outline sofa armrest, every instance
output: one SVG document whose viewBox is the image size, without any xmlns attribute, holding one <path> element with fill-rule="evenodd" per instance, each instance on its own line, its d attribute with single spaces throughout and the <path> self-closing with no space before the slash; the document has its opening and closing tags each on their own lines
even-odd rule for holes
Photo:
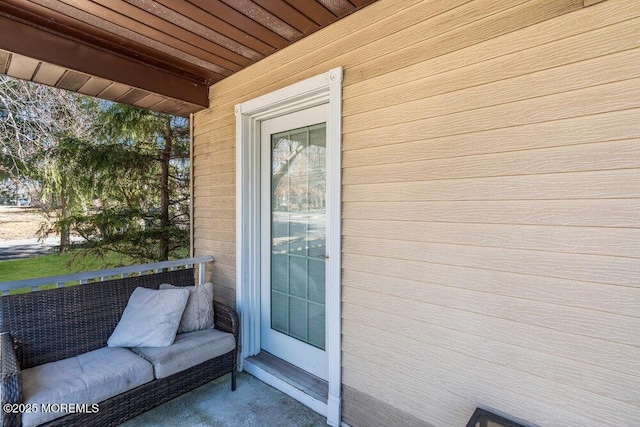
<svg viewBox="0 0 640 427">
<path fill-rule="evenodd" d="M 216 301 L 214 301 L 215 324 L 215 328 L 222 331 L 232 333 L 238 343 L 239 325 L 238 315 L 234 309 L 226 305 Z"/>
<path fill-rule="evenodd" d="M 2 421 L 1 426 L 6 427 L 21 426 L 21 414 L 17 411 L 5 411 L 4 409 L 6 404 L 18 404 L 22 402 L 22 389 L 20 369 L 15 352 L 13 339 L 8 332 L 0 333 L 0 368 L 1 372 L 0 395 L 0 403 L 2 406 Z"/>
</svg>

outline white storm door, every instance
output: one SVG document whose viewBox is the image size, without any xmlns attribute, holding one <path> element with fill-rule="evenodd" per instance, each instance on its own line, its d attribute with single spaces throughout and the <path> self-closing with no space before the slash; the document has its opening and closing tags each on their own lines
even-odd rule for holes
<svg viewBox="0 0 640 427">
<path fill-rule="evenodd" d="M 328 104 L 324 104 L 264 121 L 260 123 L 261 143 L 261 324 L 260 338 L 262 349 L 322 379 L 327 379 L 326 331 L 327 319 L 325 304 L 326 298 L 326 283 L 327 187 L 326 183 L 327 161 L 326 153 Z"/>
</svg>

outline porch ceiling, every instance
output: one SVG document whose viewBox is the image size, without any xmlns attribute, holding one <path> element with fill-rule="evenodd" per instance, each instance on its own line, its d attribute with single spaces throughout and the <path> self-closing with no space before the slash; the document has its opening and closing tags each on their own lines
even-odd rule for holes
<svg viewBox="0 0 640 427">
<path fill-rule="evenodd" d="M 376 0 L 0 0 L 0 73 L 106 99 L 183 116 L 208 107 L 208 86 L 238 71 Z"/>
</svg>

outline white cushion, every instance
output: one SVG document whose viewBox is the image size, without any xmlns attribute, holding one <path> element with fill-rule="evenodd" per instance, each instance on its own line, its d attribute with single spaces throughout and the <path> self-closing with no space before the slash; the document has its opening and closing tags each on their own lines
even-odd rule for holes
<svg viewBox="0 0 640 427">
<path fill-rule="evenodd" d="M 38 412 L 25 412 L 22 416 L 22 422 L 25 427 L 35 426 L 65 415 L 72 412 L 42 411 L 42 404 L 94 404 L 153 380 L 153 368 L 151 364 L 128 349 L 104 347 L 78 356 L 48 363 L 21 371 L 23 386 L 24 404 L 37 406 Z"/>
<path fill-rule="evenodd" d="M 207 329 L 177 335 L 174 343 L 170 347 L 156 348 L 132 348 L 131 350 L 143 357 L 153 365 L 156 378 L 163 378 L 184 370 L 226 353 L 233 350 L 235 346 L 235 340 L 233 334 L 224 332 L 214 329 Z"/>
<path fill-rule="evenodd" d="M 169 284 L 160 284 L 159 289 L 189 289 L 189 298 L 181 319 L 180 324 L 178 329 L 178 333 L 183 333 L 210 328 L 214 326 L 213 291 L 213 284 L 209 282 L 201 285 L 183 287 L 179 287 Z"/>
<path fill-rule="evenodd" d="M 119 322 L 107 342 L 109 347 L 161 347 L 171 345 L 175 338 L 181 317 L 188 299 L 189 291 L 185 289 L 155 290 L 139 287 L 132 293 Z"/>
</svg>

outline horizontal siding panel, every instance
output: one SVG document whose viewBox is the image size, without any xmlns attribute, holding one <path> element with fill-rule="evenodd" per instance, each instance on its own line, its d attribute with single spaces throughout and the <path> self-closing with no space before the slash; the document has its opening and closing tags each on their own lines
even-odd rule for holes
<svg viewBox="0 0 640 427">
<path fill-rule="evenodd" d="M 367 166 L 352 168 L 345 167 L 343 174 L 343 185 L 415 181 L 443 180 L 467 178 L 546 174 L 640 168 L 640 158 L 637 154 L 640 139 L 592 144 L 481 155 L 421 161 L 412 161 L 408 159 L 404 163 Z M 583 185 L 589 185 L 587 180 Z"/>
<path fill-rule="evenodd" d="M 589 63 L 581 64 L 582 61 L 596 58 L 639 47 L 640 40 L 636 30 L 639 24 L 638 18 L 545 45 L 498 57 L 491 60 L 446 71 L 420 79 L 416 78 L 406 83 L 385 89 L 377 87 L 377 80 L 372 82 L 365 92 L 358 97 L 345 100 L 345 116 L 364 112 L 466 89 L 473 91 L 473 87 L 490 84 L 503 85 L 502 81 L 521 76 L 518 80 L 528 80 L 533 73 L 550 70 L 542 74 L 541 79 L 529 82 L 532 90 L 537 88 L 541 93 L 562 91 L 563 86 L 572 86 L 567 80 L 571 78 L 571 69 L 590 68 Z M 557 72 L 556 67 L 568 68 L 570 74 L 562 77 L 554 84 L 549 84 L 543 88 L 534 85 Z M 581 87 L 579 82 L 592 77 L 586 74 L 577 80 L 577 87 Z M 395 82 L 395 73 L 389 73 L 386 77 Z M 520 88 L 523 93 L 532 93 L 526 88 Z M 496 93 L 497 98 L 511 95 Z M 611 74 L 610 78 L 617 76 L 617 72 Z M 617 64 L 617 59 L 611 63 Z"/>
<path fill-rule="evenodd" d="M 229 267 L 223 265 L 216 262 L 206 270 L 206 280 L 212 282 L 214 285 L 214 300 L 222 302 L 232 307 L 236 307 L 235 300 L 235 280 L 230 282 L 227 271 Z"/>
<path fill-rule="evenodd" d="M 206 224 L 211 227 L 215 227 L 219 224 L 229 224 L 232 228 L 236 221 L 235 216 L 225 218 L 229 216 L 227 211 L 219 211 L 203 208 L 199 208 L 195 210 L 197 211 L 196 216 L 198 217 L 198 221 L 194 221 L 196 228 L 201 224 Z M 217 215 L 222 212 L 225 212 L 225 215 Z M 230 228 L 226 228 L 227 231 Z"/>
<path fill-rule="evenodd" d="M 394 315 L 408 320 L 446 328 L 506 344 L 521 347 L 532 351 L 598 366 L 602 368 L 633 376 L 637 378 L 640 366 L 640 348 L 604 340 L 581 336 L 538 326 L 515 322 L 495 317 L 489 313 L 485 315 L 428 304 L 412 300 L 362 290 L 344 286 L 343 291 L 344 311 L 348 310 L 348 305 L 362 306 L 366 310 Z M 419 351 L 421 346 L 415 346 Z"/>
<path fill-rule="evenodd" d="M 204 180 L 201 180 L 196 177 L 193 192 L 194 190 L 194 197 L 204 196 L 219 197 L 233 197 L 236 193 L 236 189 L 235 185 L 209 185 L 209 183 Z"/>
<path fill-rule="evenodd" d="M 227 121 L 219 124 L 219 126 L 212 130 L 205 133 L 198 134 L 199 131 L 194 128 L 194 136 L 197 138 L 210 138 L 214 135 L 216 139 L 229 139 L 234 137 L 235 133 L 235 120 L 231 121 Z M 230 111 L 233 112 L 233 110 Z"/>
<path fill-rule="evenodd" d="M 350 154 L 349 150 L 371 149 L 387 146 L 395 146 L 402 150 L 411 145 L 405 143 L 433 144 L 434 156 L 439 150 L 442 156 L 447 157 L 449 153 L 472 153 L 478 150 L 486 152 L 488 143 L 491 150 L 510 151 L 526 148 L 541 148 L 551 146 L 569 145 L 573 143 L 598 142 L 631 138 L 637 138 L 640 131 L 637 120 L 640 115 L 640 109 L 631 109 L 599 114 L 595 116 L 576 117 L 549 122 L 541 122 L 497 129 L 476 130 L 471 133 L 453 134 L 450 130 L 444 129 L 439 130 L 435 129 L 419 134 L 419 128 L 403 131 L 403 134 L 392 137 L 381 132 L 378 136 L 363 137 L 364 132 L 343 135 L 343 154 L 347 160 L 359 154 Z M 593 126 L 602 121 L 610 122 L 603 129 Z M 450 116 L 428 120 L 440 121 L 451 120 Z M 420 128 L 424 130 L 424 122 Z M 614 123 L 620 123 L 617 127 Z"/>
<path fill-rule="evenodd" d="M 236 293 L 234 287 L 222 286 L 221 285 L 214 287 L 214 300 L 222 302 L 227 305 L 231 307 L 236 307 Z"/>
<path fill-rule="evenodd" d="M 384 277 L 389 276 L 416 281 L 425 281 L 425 272 L 428 272 L 428 281 L 432 283 L 520 298 L 562 305 L 637 317 L 640 300 L 640 288 L 635 288 L 613 285 L 537 276 L 526 273 L 517 273 L 478 269 L 476 268 L 390 258 L 382 258 L 378 256 L 353 254 L 348 253 L 343 255 L 343 269 L 374 273 Z"/>
<path fill-rule="evenodd" d="M 235 220 L 235 209 L 217 209 L 209 207 L 204 208 L 194 208 L 194 216 L 203 219 L 201 220 L 216 219 L 230 219 Z"/>
<path fill-rule="evenodd" d="M 223 191 L 215 191 L 218 189 L 215 187 L 208 186 L 206 187 L 198 187 L 194 189 L 195 198 L 203 198 L 208 199 L 206 203 L 211 203 L 219 206 L 222 205 L 229 207 L 235 208 L 236 205 L 235 192 L 227 194 Z M 236 188 L 234 187 L 228 187 L 231 188 Z"/>
<path fill-rule="evenodd" d="M 194 246 L 199 249 L 208 250 L 214 250 L 223 253 L 235 255 L 235 239 L 228 239 L 233 233 L 229 233 L 219 230 L 221 229 L 205 228 L 211 226 L 206 222 L 203 226 L 197 225 L 194 228 L 195 233 L 201 237 Z"/>
<path fill-rule="evenodd" d="M 344 345 L 344 351 L 371 360 L 374 353 L 380 356 L 372 361 L 379 365 L 379 370 L 388 370 L 396 372 L 406 366 L 416 366 L 411 371 L 415 382 L 419 382 L 432 389 L 437 389 L 439 384 L 445 384 L 457 390 L 459 394 L 468 399 L 487 399 L 486 403 L 495 402 L 513 416 L 530 420 L 539 425 L 573 425 L 580 426 L 589 425 L 588 420 L 600 424 L 625 425 L 626 420 L 637 419 L 640 415 L 637 407 L 553 382 L 536 376 L 516 371 L 507 366 L 497 366 L 491 363 L 476 359 L 471 362 L 458 354 L 435 346 L 425 346 L 423 352 L 410 345 L 412 340 L 403 339 L 392 334 L 380 333 L 373 337 L 361 333 Z M 555 419 L 541 420 L 544 414 L 551 414 Z M 563 401 L 562 410 L 555 407 L 559 400 Z M 522 405 L 525 401 L 529 412 L 523 413 Z M 603 413 L 603 409 L 612 410 L 612 414 Z M 546 393 L 538 393 L 538 390 L 546 390 Z M 569 394 L 571 399 L 564 399 Z M 484 385 L 491 384 L 491 388 Z"/>
<path fill-rule="evenodd" d="M 202 239 L 206 239 L 211 241 L 235 243 L 235 231 L 225 231 L 217 229 L 211 228 L 209 224 L 205 224 L 204 226 L 198 227 L 194 227 L 194 233 L 197 233 Z M 225 264 L 229 264 L 227 261 Z"/>
<path fill-rule="evenodd" d="M 214 220 L 200 221 L 196 223 L 194 228 L 198 234 L 208 240 L 220 242 L 233 243 L 235 244 L 235 220 L 230 220 L 225 219 L 221 220 Z M 227 224 L 229 225 L 225 228 L 221 225 Z"/>
<path fill-rule="evenodd" d="M 209 240 L 202 240 L 196 243 L 194 246 L 197 251 L 203 251 L 208 254 L 212 254 L 213 252 L 220 253 L 224 253 L 230 255 L 235 255 L 235 242 L 218 241 L 211 239 Z M 223 265 L 219 260 L 216 265 Z"/>
<path fill-rule="evenodd" d="M 201 137 L 205 139 L 210 138 L 215 135 L 218 135 L 218 131 L 224 128 L 235 127 L 235 114 L 233 110 L 229 111 L 227 109 L 226 114 L 221 114 L 221 111 L 205 110 L 198 115 L 198 125 L 194 136 L 199 138 Z"/>
<path fill-rule="evenodd" d="M 195 220 L 195 226 L 204 232 L 220 231 L 231 232 L 235 233 L 236 221 L 227 219 L 220 219 L 216 220 L 208 219 L 210 220 L 203 221 Z M 229 241 L 235 241 L 235 237 Z"/>
<path fill-rule="evenodd" d="M 235 172 L 223 173 L 219 173 L 211 172 L 205 167 L 200 167 L 196 177 L 193 184 L 197 186 L 199 182 L 205 182 L 209 185 L 215 183 L 224 186 L 235 185 L 235 179 L 236 175 Z"/>
<path fill-rule="evenodd" d="M 352 149 L 360 147 L 368 147 L 408 141 L 424 140 L 452 135 L 457 135 L 571 118 L 640 107 L 640 99 L 637 79 L 625 81 L 517 102 L 444 116 L 417 120 L 409 124 L 401 123 L 381 128 L 374 128 L 352 133 L 345 129 L 344 143 Z"/>
<path fill-rule="evenodd" d="M 584 9 L 555 18 L 472 46 L 430 59 L 426 68 L 422 62 L 393 71 L 393 79 L 389 78 L 389 73 L 370 79 L 360 79 L 356 74 L 348 81 L 343 94 L 345 100 L 371 93 L 372 88 L 379 90 L 408 83 L 444 72 L 459 69 L 505 55 L 563 40 L 640 16 L 636 0 L 618 0 L 606 2 L 596 8 Z M 604 44 L 600 38 L 592 42 L 599 46 L 605 46 L 610 43 L 615 43 L 616 34 L 613 40 L 607 38 Z M 401 87 L 390 92 L 395 96 L 402 91 Z M 539 61 L 546 61 L 547 57 L 539 57 Z M 572 55 L 571 48 L 564 55 Z M 519 65 L 513 61 L 510 65 L 517 67 Z M 525 70 L 526 74 L 535 70 Z M 546 52 L 547 56 L 552 52 Z"/>
<path fill-rule="evenodd" d="M 483 224 L 430 222 L 372 221 L 345 219 L 342 225 L 343 235 L 375 238 L 383 236 L 392 236 L 398 240 L 479 246 L 571 253 L 577 253 L 640 258 L 640 228 L 571 227 L 514 225 L 508 224 Z"/>
<path fill-rule="evenodd" d="M 435 426 L 447 426 L 451 425 L 464 426 L 472 414 L 475 407 L 472 402 L 457 394 L 449 392 L 446 388 L 441 388 L 436 392 L 429 379 L 419 384 L 415 381 L 415 370 L 407 368 L 398 370 L 382 369 L 378 361 L 371 358 L 363 359 L 360 355 L 344 352 L 342 364 L 343 372 L 342 383 L 362 391 L 371 396 L 418 418 L 427 419 Z M 403 384 L 403 392 L 401 396 L 390 387 L 381 387 L 380 384 L 395 384 Z"/>
<path fill-rule="evenodd" d="M 235 162 L 222 162 L 218 163 L 204 162 L 200 159 L 196 157 L 193 162 L 194 170 L 197 169 L 200 171 L 205 171 L 209 174 L 235 173 Z"/>
<path fill-rule="evenodd" d="M 416 281 L 426 281 L 425 276 L 428 271 L 428 282 L 438 284 L 500 295 L 598 311 L 637 317 L 640 303 L 640 288 L 635 288 L 613 285 L 537 276 L 526 273 L 505 272 L 467 267 L 381 257 L 372 255 L 363 255 L 347 253 L 343 257 L 343 267 L 346 271 L 350 270 L 377 274 L 382 277 L 391 276 L 398 278 Z"/>
<path fill-rule="evenodd" d="M 525 3 L 476 21 L 470 24 L 428 39 L 422 43 L 412 44 L 403 49 L 397 49 L 393 52 L 360 65 L 353 68 L 353 72 L 357 74 L 359 79 L 365 80 L 398 69 L 405 67 L 479 43 L 576 10 L 582 8 L 582 0 L 534 0 Z M 454 20 L 458 17 L 453 13 L 447 18 Z"/>
<path fill-rule="evenodd" d="M 224 219 L 220 220 L 209 219 L 205 221 L 199 221 L 195 223 L 194 229 L 197 235 L 208 240 L 222 242 L 235 243 L 235 220 Z M 225 225 L 228 224 L 226 228 L 222 225 Z"/>
<path fill-rule="evenodd" d="M 560 203 L 556 201 L 517 200 L 507 201 L 457 201 L 415 202 L 406 201 L 400 202 L 351 202 L 343 204 L 343 219 L 416 221 L 462 223 L 569 226 L 577 226 L 639 228 L 638 214 L 640 210 L 640 200 L 604 200 L 564 200 Z"/>
<path fill-rule="evenodd" d="M 213 282 L 213 287 L 214 299 L 219 299 L 216 297 L 218 288 L 228 288 L 235 289 L 235 266 L 231 266 L 223 264 L 220 262 L 214 262 L 207 270 L 208 281 Z M 212 255 L 215 259 L 216 253 L 196 248 L 195 252 L 196 256 L 203 255 Z"/>
<path fill-rule="evenodd" d="M 226 265 L 221 263 L 215 263 L 212 268 L 208 272 L 209 279 L 214 285 L 214 299 L 218 288 L 224 288 L 235 289 L 235 267 Z"/>
<path fill-rule="evenodd" d="M 392 425 L 400 425 L 404 427 L 434 427 L 432 423 L 428 423 L 381 400 L 375 398 L 353 387 L 343 384 L 341 392 L 341 396 L 342 406 L 341 410 L 342 418 L 342 424 L 351 425 L 363 425 L 369 427 L 386 427 Z"/>
<path fill-rule="evenodd" d="M 374 351 L 370 344 L 356 337 L 353 342 L 346 346 L 344 360 L 344 371 L 352 370 L 358 373 L 360 378 L 370 373 L 376 373 L 371 378 L 357 382 L 346 375 L 344 381 L 348 384 L 354 383 L 362 387 L 375 387 L 374 383 L 402 383 L 407 395 L 412 395 L 420 401 L 446 402 L 446 406 L 440 409 L 435 409 L 422 416 L 434 421 L 436 426 L 465 425 L 476 406 L 471 402 L 477 402 L 481 406 L 491 408 L 500 408 L 512 417 L 531 420 L 534 425 L 542 425 L 576 427 L 582 427 L 589 424 L 587 418 L 552 408 L 539 401 L 528 399 L 525 406 L 524 398 L 520 397 L 520 387 L 525 386 L 516 378 L 508 391 L 501 386 L 495 385 L 496 381 L 483 382 L 484 376 L 480 374 L 460 378 L 460 374 L 443 369 L 438 365 L 440 354 L 427 355 L 423 360 L 433 363 L 433 368 L 426 372 L 414 368 L 409 370 L 404 364 L 410 360 L 407 355 L 401 356 L 391 350 L 379 349 Z M 395 406 L 410 406 L 410 401 L 403 405 L 398 399 L 383 394 Z M 448 389 L 463 390 L 454 397 L 448 396 Z M 409 410 L 421 412 L 422 404 Z M 457 421 L 463 417 L 463 422 Z M 373 354 L 380 354 L 379 358 Z"/>
<path fill-rule="evenodd" d="M 196 134 L 195 131 L 200 123 L 198 119 L 198 126 L 194 126 L 194 140 L 196 143 L 195 149 L 204 151 L 211 150 L 218 150 L 228 148 L 224 146 L 231 141 L 235 142 L 235 134 L 229 135 L 229 131 L 235 128 L 235 124 L 229 123 L 215 130 L 200 134 Z M 197 115 L 195 120 L 197 120 L 199 116 Z"/>
<path fill-rule="evenodd" d="M 640 264 L 637 259 L 629 258 L 580 254 L 552 253 L 536 251 L 430 243 L 413 242 L 345 236 L 343 240 L 343 251 L 350 253 L 428 262 L 526 274 L 567 279 L 636 287 L 640 287 L 637 279 L 640 275 Z"/>
<path fill-rule="evenodd" d="M 235 165 L 235 148 L 231 148 L 227 149 L 213 152 L 203 153 L 198 153 L 194 154 L 194 167 L 206 167 L 207 165 L 224 164 L 230 164 Z"/>
<path fill-rule="evenodd" d="M 405 47 L 415 45 L 492 16 L 492 15 L 525 3 L 530 0 L 507 0 L 500 2 L 488 0 L 451 0 L 447 1 L 438 0 L 429 2 L 423 2 L 405 13 L 403 17 L 405 25 L 398 26 L 398 22 L 390 22 L 386 25 L 380 25 L 377 33 L 371 30 L 365 39 L 368 42 L 348 51 L 343 46 L 341 55 L 349 55 L 351 63 L 362 64 L 391 55 L 398 50 L 398 46 Z M 393 27 L 397 28 L 393 31 Z"/>
<path fill-rule="evenodd" d="M 236 283 L 235 270 L 236 272 L 235 266 L 230 266 L 219 264 L 214 266 L 214 269 L 212 270 L 214 287 L 217 286 L 227 290 L 225 298 L 234 302 L 235 307 L 235 281 Z M 216 292 L 214 288 L 214 297 Z"/>
<path fill-rule="evenodd" d="M 640 400 L 640 383 L 637 376 L 622 373 L 583 362 L 569 359 L 508 343 L 499 342 L 462 331 L 405 318 L 397 315 L 368 309 L 359 305 L 350 304 L 344 307 L 344 330 L 347 335 L 352 335 L 348 332 L 362 328 L 362 335 L 372 335 L 377 331 L 396 335 L 400 338 L 415 340 L 414 348 L 418 348 L 423 344 L 437 346 L 463 355 L 469 359 L 468 364 L 473 365 L 476 358 L 500 366 L 510 365 L 512 369 L 554 381 L 558 381 L 570 386 L 626 403 L 637 405 Z M 394 347 L 401 346 L 395 343 Z"/>
<path fill-rule="evenodd" d="M 216 252 L 215 261 L 215 262 L 225 266 L 234 267 L 236 266 L 236 258 L 235 254 L 229 254 L 221 252 Z"/>
<path fill-rule="evenodd" d="M 432 39 L 465 27 L 477 25 L 486 21 L 493 22 L 497 13 L 507 13 L 530 0 L 507 0 L 500 2 L 485 0 L 468 1 L 464 0 L 453 0 L 448 2 L 424 2 L 420 8 L 415 8 L 411 13 L 424 13 L 420 21 L 413 25 L 402 26 L 399 30 L 393 33 L 388 33 L 386 37 L 377 39 L 366 45 L 366 49 L 359 49 L 355 53 L 354 63 L 363 64 L 397 54 L 399 45 L 405 48 L 424 43 L 430 43 Z M 517 21 L 513 26 L 522 27 L 527 26 Z M 491 32 L 490 38 L 495 37 L 497 32 Z M 424 50 L 422 54 L 423 59 L 428 59 Z M 544 3 L 539 1 L 540 6 Z"/>
<path fill-rule="evenodd" d="M 216 260 L 215 264 L 211 270 L 210 269 L 210 274 L 216 276 L 214 278 L 208 280 L 214 283 L 214 287 L 219 286 L 229 287 L 235 290 L 235 265 L 222 263 L 222 259 L 219 263 L 216 257 L 217 256 L 213 255 Z M 196 254 L 211 255 L 211 253 L 206 250 L 200 249 L 196 249 Z"/>
<path fill-rule="evenodd" d="M 343 202 L 415 202 L 415 210 L 427 214 L 427 205 L 420 205 L 425 201 L 514 201 L 511 206 L 521 204 L 534 208 L 538 199 L 541 207 L 547 208 L 551 217 L 557 210 L 561 217 L 565 207 L 548 204 L 549 200 L 566 200 L 569 207 L 580 199 L 625 199 L 640 198 L 640 188 L 636 184 L 640 176 L 640 169 L 627 169 L 625 170 L 582 172 L 520 176 L 490 177 L 426 181 L 413 181 L 401 183 L 384 183 L 345 185 L 343 191 Z M 615 223 L 611 224 L 610 220 L 604 211 L 596 211 L 602 218 L 602 226 L 638 226 L 638 221 Z M 619 204 L 638 203 L 633 200 L 592 201 L 594 207 L 611 203 L 612 216 Z M 407 218 L 403 212 L 397 212 L 397 219 Z M 396 219 L 386 216 L 377 218 Z M 420 217 L 410 217 L 419 221 Z M 591 222 L 587 225 L 600 225 Z M 367 216 L 361 219 L 371 219 Z"/>
<path fill-rule="evenodd" d="M 221 286 L 225 286 L 230 288 L 235 289 L 235 266 L 231 265 L 221 264 L 223 263 L 218 263 L 214 265 L 214 271 L 222 281 L 220 282 Z"/>
<path fill-rule="evenodd" d="M 345 102 L 343 125 L 349 132 L 355 132 L 373 127 L 382 127 L 404 122 L 413 117 L 428 118 L 518 101 L 571 91 L 592 86 L 597 86 L 640 77 L 640 71 L 637 65 L 640 61 L 640 48 L 576 63 L 543 71 L 476 86 L 473 77 L 484 76 L 495 78 L 499 70 L 513 70 L 509 57 L 496 65 L 496 70 L 487 70 L 482 74 L 470 69 L 460 77 L 460 84 L 469 84 L 461 89 L 432 96 L 432 92 L 441 92 L 444 87 L 456 81 L 449 73 L 440 76 L 441 82 L 429 81 L 418 87 L 406 85 L 400 93 L 404 95 L 421 98 L 394 106 L 393 98 L 380 93 L 372 88 L 371 95 L 372 99 L 365 99 L 362 105 L 364 113 L 356 109 L 361 106 L 351 101 Z M 583 49 L 591 53 L 588 46 Z M 640 21 L 635 23 L 640 26 Z"/>
<path fill-rule="evenodd" d="M 595 115 L 527 125 L 510 128 L 485 131 L 462 135 L 439 137 L 427 141 L 422 139 L 403 143 L 390 143 L 376 146 L 363 144 L 360 140 L 353 141 L 350 147 L 345 144 L 343 154 L 343 164 L 345 168 L 369 165 L 384 164 L 485 154 L 554 147 L 629 139 L 640 139 L 640 109 L 631 109 Z"/>
<path fill-rule="evenodd" d="M 220 139 L 215 139 L 213 135 L 209 134 L 202 137 L 195 137 L 194 140 L 199 142 L 194 146 L 194 156 L 197 156 L 209 153 L 214 153 L 222 151 L 232 150 L 235 151 L 235 136 L 230 138 Z M 207 141 L 201 140 L 205 137 L 209 140 Z"/>
<path fill-rule="evenodd" d="M 224 264 L 221 262 L 215 262 L 211 270 L 211 272 L 217 275 L 221 281 L 213 283 L 217 285 L 235 288 L 235 266 Z M 206 253 L 207 252 L 201 252 Z"/>
<path fill-rule="evenodd" d="M 235 209 L 236 205 L 235 197 L 231 196 L 223 197 L 208 197 L 203 196 L 194 198 L 193 204 L 195 208 L 202 207 L 202 208 L 225 209 Z"/>
<path fill-rule="evenodd" d="M 451 286 L 434 284 L 428 279 L 428 268 L 425 272 L 426 277 L 422 282 L 395 278 L 392 271 L 381 280 L 380 276 L 364 272 L 345 272 L 342 285 L 364 290 L 422 302 L 429 305 L 433 305 L 485 315 L 489 315 L 510 321 L 539 326 L 578 335 L 640 347 L 640 317 L 640 313 L 633 317 L 572 307 L 498 295 L 491 293 L 472 291 Z M 640 404 L 640 398 L 635 402 Z"/>
</svg>

